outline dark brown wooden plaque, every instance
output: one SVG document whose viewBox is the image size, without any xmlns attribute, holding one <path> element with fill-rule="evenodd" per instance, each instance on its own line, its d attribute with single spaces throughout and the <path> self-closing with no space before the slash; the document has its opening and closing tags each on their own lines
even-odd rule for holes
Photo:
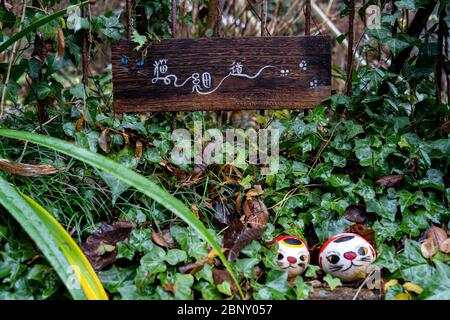
<svg viewBox="0 0 450 320">
<path fill-rule="evenodd" d="M 304 37 L 266 37 L 162 40 L 151 44 L 147 49 L 147 56 L 134 50 L 135 44 L 127 41 L 115 42 L 112 48 L 114 109 L 115 113 L 135 112 L 260 109 L 311 108 L 318 104 L 331 94 L 331 67 L 330 36 L 306 36 Z"/>
</svg>

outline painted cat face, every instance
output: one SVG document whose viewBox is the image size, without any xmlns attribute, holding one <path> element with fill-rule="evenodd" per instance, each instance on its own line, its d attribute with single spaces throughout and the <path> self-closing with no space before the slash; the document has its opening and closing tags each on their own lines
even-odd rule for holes
<svg viewBox="0 0 450 320">
<path fill-rule="evenodd" d="M 134 72 L 138 74 L 143 74 L 143 68 L 145 64 L 145 63 L 144 59 L 131 60 L 128 56 L 122 55 L 120 57 L 120 62 L 122 70 L 128 72 Z"/>
<path fill-rule="evenodd" d="M 319 254 L 319 264 L 325 272 L 339 278 L 345 282 L 350 282 L 359 280 L 365 278 L 368 266 L 375 260 L 376 256 L 374 248 L 362 237 L 356 234 L 348 233 L 343 233 L 329 239 L 322 247 Z"/>
<path fill-rule="evenodd" d="M 307 247 L 305 243 L 301 238 L 294 236 L 280 236 L 275 239 L 278 243 L 278 251 L 276 259 L 277 264 L 281 269 L 289 272 L 289 276 L 293 276 L 302 274 L 305 270 L 310 260 L 310 255 Z"/>
</svg>

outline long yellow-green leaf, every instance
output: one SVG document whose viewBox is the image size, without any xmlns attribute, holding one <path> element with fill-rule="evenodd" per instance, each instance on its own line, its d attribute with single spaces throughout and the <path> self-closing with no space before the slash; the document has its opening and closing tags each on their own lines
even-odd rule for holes
<svg viewBox="0 0 450 320">
<path fill-rule="evenodd" d="M 90 300 L 107 300 L 108 297 L 97 275 L 86 257 L 80 248 L 73 239 L 51 214 L 31 198 L 21 192 L 22 197 L 35 209 L 35 213 L 39 215 L 42 221 L 52 235 L 60 245 L 62 251 L 72 267 L 74 274 L 77 278 L 86 296 Z"/>
<path fill-rule="evenodd" d="M 233 270 L 216 241 L 200 220 L 179 200 L 153 182 L 141 175 L 112 160 L 105 157 L 69 143 L 67 141 L 33 133 L 7 129 L 0 129 L 0 136 L 24 140 L 41 145 L 73 157 L 101 170 L 113 175 L 119 179 L 140 191 L 173 212 L 199 233 L 202 238 L 208 242 L 217 253 L 222 262 L 229 272 L 235 283 L 243 299 L 243 293 Z"/>
<path fill-rule="evenodd" d="M 13 35 L 7 40 L 0 44 L 0 53 L 6 49 L 12 44 L 28 34 L 33 31 L 51 21 L 60 17 L 66 13 L 70 8 L 78 7 L 82 7 L 88 5 L 90 1 L 85 1 L 80 3 L 79 3 L 60 10 L 52 14 L 47 15 L 41 18 L 33 23 L 29 25 L 19 32 Z"/>
<path fill-rule="evenodd" d="M 29 197 L 20 193 L 5 180 L 0 177 L 0 202 L 12 215 L 19 223 L 33 240 L 45 256 L 57 273 L 67 288 L 74 299 L 87 299 L 104 300 L 109 299 L 97 276 L 89 262 L 75 242 L 51 214 Z"/>
</svg>

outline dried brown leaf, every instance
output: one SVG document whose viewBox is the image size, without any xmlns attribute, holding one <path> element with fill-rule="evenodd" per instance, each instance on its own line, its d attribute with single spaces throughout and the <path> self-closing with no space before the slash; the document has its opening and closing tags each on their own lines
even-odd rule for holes
<svg viewBox="0 0 450 320">
<path fill-rule="evenodd" d="M 135 156 L 138 162 L 140 160 L 142 156 L 143 144 L 139 139 L 136 142 Z"/>
<path fill-rule="evenodd" d="M 264 231 L 264 228 L 247 228 L 242 231 L 239 235 L 234 244 L 230 250 L 228 254 L 228 259 L 231 261 L 235 260 L 238 256 L 241 250 L 251 243 L 254 240 L 260 239 Z"/>
<path fill-rule="evenodd" d="M 432 238 L 427 238 L 421 245 L 421 249 L 422 255 L 426 258 L 430 258 L 434 256 L 437 252 L 437 247 L 435 243 Z"/>
<path fill-rule="evenodd" d="M 245 215 L 247 224 L 254 228 L 265 228 L 268 222 L 269 216 L 268 210 L 265 205 L 261 200 L 255 199 L 248 199 L 243 202 L 242 208 Z"/>
<path fill-rule="evenodd" d="M 398 186 L 402 183 L 404 179 L 402 175 L 389 175 L 380 178 L 375 181 L 375 184 L 384 186 L 388 188 L 389 187 L 394 187 Z"/>
<path fill-rule="evenodd" d="M 105 128 L 102 132 L 99 138 L 98 137 L 98 142 L 101 149 L 107 154 L 111 153 L 110 152 L 110 141 L 109 132 L 109 128 Z"/>
<path fill-rule="evenodd" d="M 436 246 L 437 245 L 439 247 L 441 243 L 447 240 L 448 236 L 446 231 L 441 228 L 435 226 L 431 226 L 427 231 L 427 238 L 432 240 Z"/>
<path fill-rule="evenodd" d="M 64 54 L 65 44 L 65 39 L 63 31 L 61 28 L 58 28 L 57 31 L 57 54 L 58 58 L 62 58 Z"/>
<path fill-rule="evenodd" d="M 361 224 L 353 224 L 355 225 L 350 226 L 345 230 L 346 232 L 355 233 L 360 235 L 366 239 L 371 245 L 375 246 L 375 233 L 374 229 L 365 226 Z"/>
<path fill-rule="evenodd" d="M 170 282 L 168 283 L 164 286 L 164 290 L 168 292 L 175 293 L 174 286 L 174 284 Z"/>
<path fill-rule="evenodd" d="M 194 274 L 201 270 L 204 265 L 209 261 L 209 258 L 207 257 L 204 258 L 196 261 L 196 262 L 185 265 L 179 267 L 179 271 L 182 273 L 189 273 L 193 275 Z"/>
<path fill-rule="evenodd" d="M 450 239 L 447 239 L 441 243 L 439 249 L 440 247 L 440 251 L 446 254 L 449 254 L 450 252 Z"/>
<path fill-rule="evenodd" d="M 200 211 L 198 207 L 194 204 L 191 204 L 190 206 L 192 211 L 194 215 L 198 218 L 200 217 Z"/>
<path fill-rule="evenodd" d="M 261 187 L 261 186 L 258 185 L 248 191 L 247 191 L 246 195 L 247 199 L 250 199 L 261 195 L 265 193 L 264 192 Z"/>
<path fill-rule="evenodd" d="M 215 212 L 214 216 L 214 220 L 219 224 L 222 226 L 228 226 L 236 216 L 236 211 L 234 206 L 233 205 L 224 203 L 220 201 L 216 201 L 214 205 Z"/>
<path fill-rule="evenodd" d="M 55 174 L 59 171 L 63 171 L 63 169 L 58 169 L 50 165 L 37 165 L 18 163 L 5 159 L 0 159 L 0 170 L 8 172 L 12 174 L 24 177 L 35 177 L 39 176 Z"/>
<path fill-rule="evenodd" d="M 75 125 L 75 129 L 78 133 L 82 128 L 85 120 L 84 115 L 82 116 L 76 121 Z"/>
<path fill-rule="evenodd" d="M 117 250 L 115 246 L 117 242 L 126 240 L 129 236 L 134 225 L 130 222 L 124 221 L 119 221 L 112 224 L 102 223 L 98 230 L 87 238 L 85 243 L 82 246 L 83 251 L 91 263 L 95 270 L 100 270 L 112 263 L 116 260 Z"/>
<path fill-rule="evenodd" d="M 154 230 L 152 230 L 152 240 L 158 245 L 162 247 L 165 247 L 170 249 L 175 247 L 175 243 L 173 238 L 170 233 L 168 229 L 164 229 L 161 233 Z"/>
<path fill-rule="evenodd" d="M 225 230 L 223 238 L 223 244 L 224 248 L 226 248 L 231 249 L 237 240 L 239 236 L 245 228 L 245 227 L 242 223 L 239 218 L 234 218 L 236 219 L 233 219 L 228 228 Z"/>
<path fill-rule="evenodd" d="M 124 146 L 126 149 L 129 145 L 130 147 L 130 136 L 126 133 L 122 133 L 122 135 L 124 139 Z"/>
<path fill-rule="evenodd" d="M 366 209 L 364 205 L 351 205 L 346 208 L 345 213 L 345 218 L 350 221 L 361 224 L 365 222 L 367 218 L 366 215 Z"/>
<path fill-rule="evenodd" d="M 152 238 L 153 242 L 154 242 L 158 245 L 162 247 L 167 247 L 167 244 L 164 238 L 160 233 L 155 231 L 156 230 L 152 230 Z"/>
</svg>

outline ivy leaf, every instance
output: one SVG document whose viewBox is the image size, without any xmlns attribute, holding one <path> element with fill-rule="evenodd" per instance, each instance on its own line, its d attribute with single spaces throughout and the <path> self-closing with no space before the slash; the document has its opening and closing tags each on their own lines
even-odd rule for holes
<svg viewBox="0 0 450 320">
<path fill-rule="evenodd" d="M 177 273 L 175 277 L 174 285 L 173 289 L 174 287 L 175 298 L 179 300 L 185 300 L 192 299 L 192 292 L 191 288 L 194 282 L 194 277 L 190 274 L 185 274 Z"/>
<path fill-rule="evenodd" d="M 404 49 L 410 46 L 412 46 L 408 43 L 403 41 L 396 38 L 392 38 L 383 43 L 388 47 L 389 47 L 392 52 L 394 56 L 396 56 Z"/>
<path fill-rule="evenodd" d="M 177 249 L 172 249 L 168 251 L 165 258 L 166 262 L 173 266 L 176 265 L 181 262 L 186 260 L 187 259 L 187 255 L 185 251 Z"/>
<path fill-rule="evenodd" d="M 140 35 L 135 29 L 132 34 L 131 40 L 137 44 L 136 48 L 135 48 L 137 51 L 141 49 L 146 43 L 147 41 L 147 37 L 144 35 Z"/>
<path fill-rule="evenodd" d="M 386 300 L 392 300 L 398 295 L 403 293 L 403 288 L 400 284 L 396 284 L 388 287 L 385 297 Z"/>
<path fill-rule="evenodd" d="M 218 291 L 226 295 L 231 296 L 232 296 L 231 287 L 229 282 L 227 281 L 223 281 L 223 282 L 217 285 L 217 287 Z"/>
<path fill-rule="evenodd" d="M 252 277 L 254 273 L 254 268 L 260 261 L 260 259 L 254 258 L 246 258 L 242 259 L 237 259 L 235 263 L 236 270 L 239 272 L 243 273 L 246 278 L 252 278 Z"/>
<path fill-rule="evenodd" d="M 360 179 L 353 190 L 356 194 L 360 195 L 366 201 L 368 201 L 374 198 L 375 198 L 375 192 L 372 187 L 367 184 L 361 179 Z"/>
<path fill-rule="evenodd" d="M 213 281 L 212 267 L 208 264 L 204 264 L 203 268 L 198 272 L 195 275 L 196 279 L 198 280 L 203 279 L 210 283 L 211 284 L 213 284 L 214 280 Z"/>
<path fill-rule="evenodd" d="M 341 280 L 338 278 L 333 277 L 331 274 L 327 274 L 323 279 L 328 285 L 332 291 L 333 290 L 338 286 L 341 286 L 342 284 Z"/>
<path fill-rule="evenodd" d="M 352 120 L 348 120 L 344 122 L 344 126 L 345 126 L 348 139 L 350 139 L 354 137 L 359 134 L 364 132 L 364 130 L 362 126 L 358 124 L 355 124 Z"/>
<path fill-rule="evenodd" d="M 52 91 L 51 88 L 48 84 L 41 82 L 38 86 L 36 90 L 37 90 L 37 95 L 40 100 L 42 100 L 46 98 L 51 92 Z"/>
<path fill-rule="evenodd" d="M 319 268 L 321 267 L 317 266 L 309 264 L 307 268 L 305 273 L 305 277 L 311 278 L 315 278 L 316 276 L 316 272 L 321 269 Z"/>
<path fill-rule="evenodd" d="M 423 193 L 419 192 L 412 193 L 406 190 L 402 190 L 397 193 L 397 195 L 399 199 L 400 208 L 402 212 L 407 208 L 417 203 L 421 200 L 423 199 Z"/>
<path fill-rule="evenodd" d="M 297 299 L 307 299 L 310 293 L 313 292 L 313 288 L 312 285 L 303 281 L 302 277 L 298 276 L 295 280 L 295 291 Z"/>
<path fill-rule="evenodd" d="M 288 274 L 289 273 L 281 271 L 275 270 L 273 270 L 268 273 L 267 280 L 265 286 L 269 288 L 274 294 L 274 292 L 280 294 L 285 295 L 290 288 L 290 287 L 287 280 Z"/>
<path fill-rule="evenodd" d="M 385 219 L 381 219 L 380 221 L 376 221 L 373 225 L 373 228 L 376 232 L 376 240 L 377 244 L 381 244 L 382 243 L 386 240 L 388 239 L 392 239 L 399 240 L 403 234 L 401 231 L 399 224 L 394 222 L 391 222 Z"/>
<path fill-rule="evenodd" d="M 426 287 L 420 296 L 420 298 L 424 298 L 430 300 L 450 300 L 450 266 L 447 264 L 439 261 L 435 261 L 435 265 L 436 267 L 432 277 L 432 281 L 428 287 Z"/>
<path fill-rule="evenodd" d="M 366 203 L 366 208 L 367 212 L 373 212 L 382 217 L 390 221 L 394 222 L 397 211 L 397 200 L 389 200 L 388 198 L 384 197 L 383 198 L 378 201 L 379 200 L 373 199 L 369 199 Z"/>
<path fill-rule="evenodd" d="M 405 9 L 413 11 L 416 10 L 415 0 L 402 0 L 400 1 L 396 1 L 395 4 L 396 5 L 398 9 Z"/>
<path fill-rule="evenodd" d="M 429 169 L 427 172 L 426 177 L 423 178 L 418 181 L 415 185 L 422 187 L 434 188 L 440 191 L 445 191 L 445 188 L 443 178 L 443 174 L 441 171 L 434 169 Z"/>
<path fill-rule="evenodd" d="M 378 255 L 376 261 L 372 264 L 381 266 L 389 270 L 389 272 L 393 273 L 399 269 L 400 265 L 395 256 L 396 255 L 395 248 L 384 244 L 378 246 L 377 251 Z"/>
</svg>

